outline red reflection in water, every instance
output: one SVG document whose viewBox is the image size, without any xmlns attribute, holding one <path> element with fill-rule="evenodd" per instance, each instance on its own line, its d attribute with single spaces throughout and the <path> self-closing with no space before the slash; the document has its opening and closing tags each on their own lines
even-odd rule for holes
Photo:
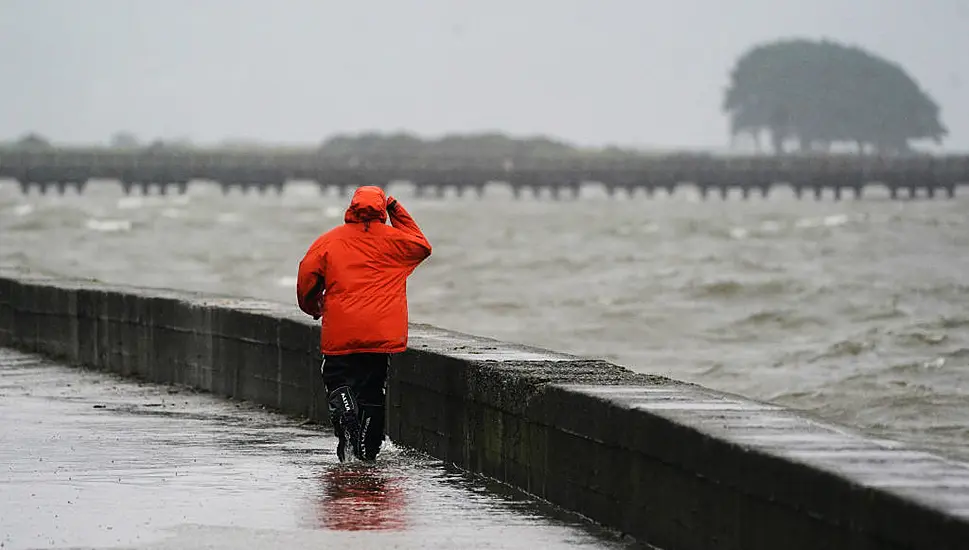
<svg viewBox="0 0 969 550">
<path fill-rule="evenodd" d="M 322 497 L 318 503 L 318 517 L 321 527 L 333 530 L 355 531 L 360 530 L 402 530 L 406 528 L 405 505 L 405 496 L 401 479 L 390 476 L 378 466 L 355 466 L 341 465 L 327 470 L 321 475 Z"/>
</svg>

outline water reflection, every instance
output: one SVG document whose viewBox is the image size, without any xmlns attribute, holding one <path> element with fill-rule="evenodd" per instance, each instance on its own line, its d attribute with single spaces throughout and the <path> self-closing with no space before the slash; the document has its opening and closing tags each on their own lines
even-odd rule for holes
<svg viewBox="0 0 969 550">
<path fill-rule="evenodd" d="M 350 464 L 331 465 L 320 476 L 321 496 L 318 502 L 318 524 L 320 528 L 348 531 L 371 530 L 399 531 L 407 529 L 406 514 L 406 497 L 403 478 L 392 475 L 388 469 L 378 464 Z"/>
</svg>

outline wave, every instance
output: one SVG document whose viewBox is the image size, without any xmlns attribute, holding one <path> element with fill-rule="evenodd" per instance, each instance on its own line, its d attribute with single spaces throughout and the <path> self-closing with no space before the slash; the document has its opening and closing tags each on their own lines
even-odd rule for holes
<svg viewBox="0 0 969 550">
<path fill-rule="evenodd" d="M 823 326 L 827 324 L 825 320 L 820 318 L 800 315 L 795 311 L 791 310 L 765 310 L 753 314 L 735 323 L 735 326 L 744 326 L 761 327 L 774 326 L 786 329 L 797 329 L 812 325 L 817 326 Z"/>
<path fill-rule="evenodd" d="M 122 219 L 113 220 L 109 219 L 108 220 L 88 219 L 85 225 L 89 230 L 100 232 L 123 232 L 130 231 L 132 227 L 132 223 L 130 220 Z"/>
<path fill-rule="evenodd" d="M 781 231 L 783 227 L 781 223 L 772 220 L 768 220 L 762 222 L 759 227 L 759 231 L 766 233 L 777 233 Z"/>
<path fill-rule="evenodd" d="M 127 209 L 139 209 L 144 207 L 146 200 L 144 197 L 134 196 L 129 197 L 123 197 L 118 199 L 116 203 L 116 208 L 124 210 Z"/>
<path fill-rule="evenodd" d="M 754 282 L 742 282 L 734 280 L 726 280 L 695 285 L 690 285 L 686 289 L 693 298 L 723 298 L 746 297 L 763 297 L 802 292 L 804 288 L 793 281 L 773 279 L 768 281 Z"/>
<path fill-rule="evenodd" d="M 31 214 L 35 211 L 35 207 L 31 204 L 21 204 L 14 208 L 13 211 L 16 216 L 22 217 L 27 216 Z"/>
<path fill-rule="evenodd" d="M 901 345 L 912 346 L 917 346 L 928 345 L 932 346 L 941 344 L 948 340 L 948 335 L 943 332 L 928 331 L 922 330 L 916 330 L 918 331 L 906 332 L 899 334 L 895 337 L 895 341 Z"/>
<path fill-rule="evenodd" d="M 39 217 L 31 217 L 25 219 L 22 221 L 7 226 L 3 228 L 4 231 L 15 232 L 43 231 L 49 229 L 50 224 L 46 219 Z"/>
<path fill-rule="evenodd" d="M 867 339 L 863 340 L 853 340 L 849 339 L 840 341 L 830 346 L 822 353 L 814 356 L 810 361 L 811 363 L 826 359 L 831 359 L 852 357 L 856 357 L 872 350 L 875 348 L 875 342 Z"/>
<path fill-rule="evenodd" d="M 775 238 L 782 237 L 792 229 L 831 228 L 843 226 L 851 222 L 852 218 L 845 214 L 839 214 L 813 218 L 801 218 L 793 221 L 765 220 L 755 227 L 734 226 L 726 230 L 720 229 L 709 229 L 715 234 L 722 237 L 726 236 L 733 240 L 744 240 L 752 237 L 767 238 Z M 690 225 L 690 229 L 693 233 L 698 232 L 700 226 Z"/>
<path fill-rule="evenodd" d="M 944 316 L 936 322 L 939 327 L 945 329 L 965 328 L 969 327 L 969 317 L 950 317 Z"/>
<path fill-rule="evenodd" d="M 839 214 L 820 217 L 801 218 L 795 221 L 794 228 L 807 229 L 819 227 L 836 227 L 846 225 L 850 220 L 849 216 L 844 214 Z"/>
</svg>

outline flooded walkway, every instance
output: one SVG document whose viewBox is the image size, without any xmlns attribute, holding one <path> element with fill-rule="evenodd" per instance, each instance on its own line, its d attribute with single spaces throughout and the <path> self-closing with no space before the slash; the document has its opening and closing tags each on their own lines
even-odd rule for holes
<svg viewBox="0 0 969 550">
<path fill-rule="evenodd" d="M 295 420 L 250 406 L 187 390 L 134 382 L 103 373 L 58 365 L 40 357 L 0 348 L 0 546 L 3 550 L 27 548 L 137 548 L 142 549 L 343 547 L 348 548 L 618 548 L 634 546 L 592 525 L 513 492 L 444 467 L 440 461 L 388 445 L 375 465 L 340 465 L 335 457 L 335 438 L 319 426 L 304 426 Z"/>
</svg>

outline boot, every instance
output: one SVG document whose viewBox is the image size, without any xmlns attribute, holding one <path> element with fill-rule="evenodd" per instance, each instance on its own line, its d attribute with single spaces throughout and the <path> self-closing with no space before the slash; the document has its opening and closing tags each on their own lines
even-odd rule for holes
<svg viewBox="0 0 969 550">
<path fill-rule="evenodd" d="M 361 459 L 367 461 L 374 461 L 379 453 L 384 437 L 385 413 L 385 409 L 384 405 L 379 405 L 361 404 L 360 409 L 360 432 L 359 436 L 360 454 Z"/>
<path fill-rule="evenodd" d="M 359 459 L 361 455 L 360 450 L 360 435 L 359 410 L 355 399 L 348 386 L 342 386 L 331 392 L 328 396 L 328 402 L 331 421 L 333 425 L 335 434 L 339 439 L 337 450 L 338 459 L 343 463 L 348 459 L 347 448 L 349 446 L 353 455 Z"/>
</svg>

